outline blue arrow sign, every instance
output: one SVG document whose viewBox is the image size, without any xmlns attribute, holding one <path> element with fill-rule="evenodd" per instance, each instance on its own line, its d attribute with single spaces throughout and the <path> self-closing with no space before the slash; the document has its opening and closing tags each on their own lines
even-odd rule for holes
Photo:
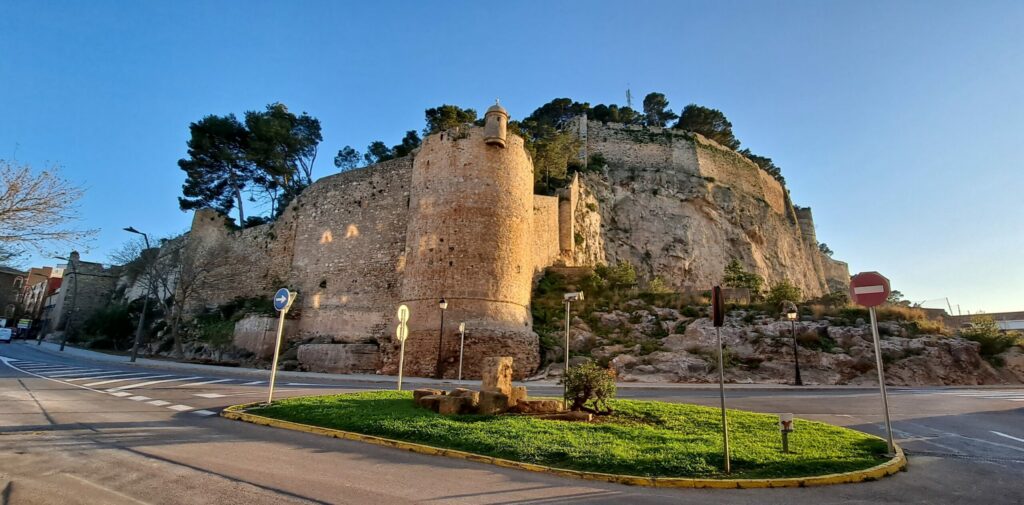
<svg viewBox="0 0 1024 505">
<path fill-rule="evenodd" d="M 287 288 L 280 288 L 275 294 L 273 300 L 274 306 L 276 310 L 281 311 L 288 307 L 291 294 Z"/>
</svg>

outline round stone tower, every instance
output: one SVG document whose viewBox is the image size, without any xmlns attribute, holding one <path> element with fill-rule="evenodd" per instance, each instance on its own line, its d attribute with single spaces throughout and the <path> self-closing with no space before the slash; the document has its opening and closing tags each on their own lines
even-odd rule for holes
<svg viewBox="0 0 1024 505">
<path fill-rule="evenodd" d="M 509 117 L 507 111 L 496 102 L 496 103 L 487 110 L 485 114 L 484 140 L 488 145 L 492 145 L 504 148 L 506 147 L 507 124 Z"/>
<path fill-rule="evenodd" d="M 456 377 L 458 370 L 460 321 L 466 323 L 463 378 L 480 378 L 483 357 L 513 356 L 515 375 L 520 378 L 532 373 L 539 364 L 538 339 L 533 331 L 529 305 L 533 271 L 532 247 L 533 219 L 533 166 L 520 137 L 505 135 L 506 112 L 498 106 L 487 111 L 487 128 L 465 126 L 428 136 L 414 160 L 410 194 L 410 213 L 400 302 L 410 307 L 409 334 L 406 344 L 405 370 L 409 375 Z M 440 299 L 447 301 L 442 336 Z"/>
</svg>

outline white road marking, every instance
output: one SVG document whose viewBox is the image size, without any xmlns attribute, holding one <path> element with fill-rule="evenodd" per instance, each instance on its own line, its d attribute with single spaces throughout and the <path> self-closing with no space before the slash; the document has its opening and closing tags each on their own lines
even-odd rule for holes
<svg viewBox="0 0 1024 505">
<path fill-rule="evenodd" d="M 993 431 L 989 430 L 994 434 L 1000 436 L 1020 442 L 1024 443 L 1024 439 L 1005 434 L 997 431 Z"/>
<path fill-rule="evenodd" d="M 227 395 L 216 393 L 202 393 L 198 394 L 193 394 L 193 396 L 201 397 L 211 399 L 215 398 L 219 398 L 227 396 Z"/>
<path fill-rule="evenodd" d="M 163 406 L 168 405 L 171 403 L 166 401 L 160 400 L 153 400 L 146 403 L 157 406 Z"/>
<path fill-rule="evenodd" d="M 231 381 L 235 379 L 215 379 L 217 380 L 212 380 L 181 385 L 176 387 L 186 387 L 213 384 Z"/>
<path fill-rule="evenodd" d="M 138 395 L 136 396 L 132 396 L 128 398 L 130 400 L 137 401 L 141 401 L 152 400 L 150 399 L 152 398 L 144 396 Z"/>
<path fill-rule="evenodd" d="M 253 385 L 258 385 L 265 384 L 268 382 L 264 381 L 251 381 L 253 382 L 248 382 L 240 385 L 246 386 Z"/>
<path fill-rule="evenodd" d="M 192 412 L 194 414 L 205 416 L 215 415 L 216 413 L 217 412 L 206 410 L 197 410 Z"/>
<path fill-rule="evenodd" d="M 116 388 L 122 390 L 127 389 L 131 389 L 148 386 L 156 384 L 169 382 L 193 380 L 202 377 L 189 377 L 185 378 L 176 378 L 151 381 L 135 384 L 128 385 Z"/>
<path fill-rule="evenodd" d="M 166 374 L 164 375 L 158 375 L 139 377 L 125 378 L 121 378 L 98 382 L 87 384 L 84 386 L 89 387 L 93 387 L 112 383 L 121 382 L 129 380 L 144 380 L 171 376 Z"/>
<path fill-rule="evenodd" d="M 875 286 L 870 286 L 854 287 L 854 294 L 861 294 L 884 293 L 884 286 L 880 285 L 873 285 Z"/>
<path fill-rule="evenodd" d="M 85 376 L 82 378 L 93 378 L 87 376 L 93 376 L 98 374 L 109 373 L 109 370 L 97 370 L 93 371 L 87 371 L 71 373 L 65 373 L 54 375 L 48 375 L 48 377 L 55 378 L 60 378 L 74 376 Z"/>
<path fill-rule="evenodd" d="M 193 407 L 185 405 L 177 404 L 178 405 L 173 405 L 166 407 L 169 409 L 177 411 L 186 411 L 191 410 L 194 408 Z"/>
<path fill-rule="evenodd" d="M 122 372 L 106 375 L 91 377 L 87 377 L 66 379 L 64 380 L 68 382 L 87 380 L 102 379 L 117 377 L 128 377 L 132 376 L 145 375 L 146 372 L 136 372 L 132 373 Z"/>
<path fill-rule="evenodd" d="M 110 392 L 111 395 L 119 397 L 124 397 L 132 395 L 130 394 L 132 393 L 124 392 L 118 392 L 114 391 L 116 392 Z"/>
</svg>

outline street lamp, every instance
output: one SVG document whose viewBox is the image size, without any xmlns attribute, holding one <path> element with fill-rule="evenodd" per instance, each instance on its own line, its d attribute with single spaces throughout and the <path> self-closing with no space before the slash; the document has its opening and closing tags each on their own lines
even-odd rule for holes
<svg viewBox="0 0 1024 505">
<path fill-rule="evenodd" d="M 442 297 L 439 301 L 438 307 L 439 306 L 441 317 L 440 324 L 438 353 L 435 374 L 437 379 L 443 378 L 441 369 L 442 359 L 443 338 L 444 326 L 444 315 L 448 305 L 447 301 Z"/>
<path fill-rule="evenodd" d="M 783 311 L 786 317 L 791 323 L 791 333 L 793 341 L 793 347 L 795 367 L 795 385 L 799 386 L 803 385 L 800 373 L 798 354 L 798 346 L 797 337 L 795 331 L 795 324 L 798 314 L 797 306 L 792 302 L 786 301 L 783 305 Z"/>
<path fill-rule="evenodd" d="M 75 265 L 70 256 L 68 258 L 56 256 L 54 258 L 67 262 L 71 271 L 70 273 L 75 276 L 74 288 L 73 289 L 71 303 L 65 322 L 59 351 L 64 351 L 68 336 L 70 324 L 70 321 L 74 314 L 75 306 L 77 299 L 77 273 Z M 41 344 L 42 338 L 41 335 L 37 342 L 37 346 Z M 65 293 L 65 300 L 67 295 Z"/>
<path fill-rule="evenodd" d="M 565 293 L 563 297 L 565 302 L 566 311 L 565 320 L 565 357 L 563 375 L 563 410 L 568 408 L 567 402 L 568 398 L 567 381 L 569 368 L 570 328 L 570 307 L 572 302 L 584 300 L 584 292 L 571 292 Z"/>
<path fill-rule="evenodd" d="M 138 351 L 141 341 L 149 299 L 153 294 L 153 279 L 148 276 L 150 268 L 148 262 L 144 262 L 145 269 L 144 274 L 147 275 L 148 290 L 146 294 L 135 336 L 130 359 L 131 362 L 135 362 L 137 357 Z M 147 236 L 148 235 L 130 226 L 123 229 L 125 231 L 143 236 L 146 248 L 139 257 L 144 260 L 144 256 L 150 248 L 150 244 Z"/>
</svg>

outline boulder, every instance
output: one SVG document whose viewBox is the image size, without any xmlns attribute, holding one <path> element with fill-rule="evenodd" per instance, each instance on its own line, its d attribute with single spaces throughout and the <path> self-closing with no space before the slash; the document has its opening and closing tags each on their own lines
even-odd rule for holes
<svg viewBox="0 0 1024 505">
<path fill-rule="evenodd" d="M 562 402 L 558 400 L 553 400 L 528 399 L 517 402 L 513 409 L 516 413 L 541 414 L 557 413 L 562 411 Z"/>
<path fill-rule="evenodd" d="M 482 384 L 482 391 L 491 391 L 500 392 L 506 395 L 511 395 L 513 368 L 513 357 L 490 357 L 484 359 L 483 365 Z"/>
<path fill-rule="evenodd" d="M 446 398 L 446 396 L 442 395 L 426 395 L 428 396 L 423 396 L 416 400 L 415 400 L 418 405 L 429 410 L 436 412 L 438 412 L 441 399 Z"/>
<path fill-rule="evenodd" d="M 448 395 L 440 397 L 437 413 L 444 415 L 451 415 L 466 414 L 472 412 L 475 407 L 474 398 L 467 396 L 455 396 Z"/>
<path fill-rule="evenodd" d="M 443 391 L 435 389 L 421 388 L 423 389 L 417 389 L 413 391 L 414 401 L 418 402 L 422 397 L 429 396 L 440 396 L 445 395 Z"/>
<path fill-rule="evenodd" d="M 506 412 L 511 407 L 510 397 L 500 392 L 492 391 L 484 391 L 479 393 L 479 401 L 477 405 L 477 413 L 484 415 L 494 415 Z"/>
<path fill-rule="evenodd" d="M 527 399 L 527 388 L 523 386 L 513 386 L 511 395 L 509 395 L 509 405 L 510 407 L 515 405 L 519 402 Z"/>
</svg>

